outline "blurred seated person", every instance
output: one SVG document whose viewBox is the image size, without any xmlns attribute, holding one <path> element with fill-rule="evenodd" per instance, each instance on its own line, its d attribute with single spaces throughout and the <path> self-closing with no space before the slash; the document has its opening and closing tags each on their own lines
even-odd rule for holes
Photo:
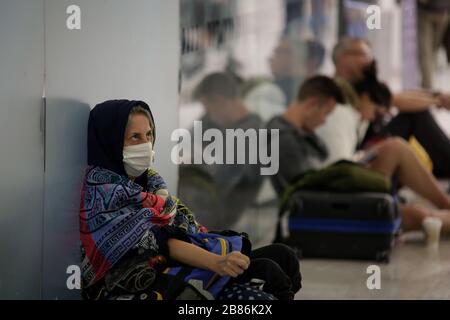
<svg viewBox="0 0 450 320">
<path fill-rule="evenodd" d="M 433 163 L 433 172 L 437 177 L 450 178 L 450 140 L 436 122 L 430 111 L 430 107 L 435 106 L 450 109 L 450 96 L 447 94 L 423 90 L 411 90 L 393 94 L 392 104 L 399 112 L 396 116 L 386 117 L 387 113 L 391 113 L 393 108 L 389 108 L 384 114 L 377 117 L 377 121 L 372 123 L 365 140 L 373 139 L 377 136 L 393 136 L 400 137 L 408 141 L 413 135 L 424 148 L 429 155 Z M 343 38 L 338 42 L 333 51 L 333 61 L 336 67 L 336 77 L 344 79 L 351 83 L 355 83 L 364 77 L 364 69 L 368 67 L 374 60 L 371 48 L 368 42 L 364 39 L 352 38 Z M 382 121 L 382 119 L 388 119 L 388 121 Z"/>
<path fill-rule="evenodd" d="M 243 94 L 245 99 L 245 103 L 249 109 L 259 115 L 266 122 L 275 116 L 284 112 L 289 104 L 294 100 L 298 87 L 304 79 L 317 73 L 323 63 L 325 55 L 325 49 L 321 43 L 314 40 L 309 40 L 303 41 L 299 39 L 283 36 L 278 43 L 273 52 L 269 62 L 270 67 L 272 74 L 272 78 L 264 78 L 250 79 L 244 85 Z"/>
<path fill-rule="evenodd" d="M 336 129 L 332 134 L 340 135 L 340 130 L 352 130 L 357 134 L 357 126 L 349 127 L 357 122 L 347 121 L 341 122 L 339 126 L 326 119 L 334 111 L 337 103 L 345 105 L 345 98 L 343 92 L 334 80 L 323 76 L 316 76 L 306 81 L 300 88 L 297 100 L 291 104 L 287 111 L 281 116 L 276 117 L 269 122 L 268 128 L 280 130 L 280 169 L 274 180 L 274 185 L 281 196 L 286 186 L 302 177 L 306 172 L 323 168 L 324 162 L 330 155 L 326 142 L 316 134 L 316 129 L 329 123 Z M 359 161 L 369 169 L 391 179 L 395 176 L 403 186 L 407 186 L 434 204 L 439 210 L 429 210 L 416 205 L 412 210 L 405 210 L 401 206 L 402 224 L 403 230 L 414 230 L 422 228 L 422 221 L 429 216 L 439 217 L 443 222 L 443 230 L 450 231 L 450 199 L 440 188 L 436 180 L 426 169 L 418 159 L 408 144 L 399 138 L 390 138 L 378 144 L 366 152 L 365 159 Z M 361 92 L 357 95 L 362 98 L 360 116 L 370 121 L 375 112 L 376 104 L 371 97 L 371 91 L 366 84 L 361 84 Z"/>
<path fill-rule="evenodd" d="M 190 164 L 180 164 L 179 181 L 179 192 L 185 202 L 197 215 L 203 221 L 207 222 L 211 229 L 225 229 L 233 227 L 239 220 L 245 209 L 252 205 L 257 195 L 262 182 L 262 177 L 260 173 L 260 166 L 256 164 L 239 164 L 235 161 L 231 164 L 226 164 L 225 160 L 227 156 L 226 133 L 227 129 L 241 129 L 245 132 L 249 129 L 258 130 L 264 126 L 260 117 L 249 112 L 240 97 L 240 89 L 235 76 L 227 73 L 213 73 L 205 77 L 195 90 L 194 98 L 202 103 L 207 113 L 200 119 L 202 128 L 201 135 L 210 129 L 219 130 L 223 138 L 224 145 L 222 152 L 216 155 L 221 162 L 195 164 L 193 155 Z M 234 155 L 245 152 L 247 155 L 251 149 L 246 141 L 245 150 L 237 150 L 237 143 L 234 143 Z M 193 147 L 203 150 L 212 142 L 202 140 L 202 145 L 196 145 Z M 194 138 L 195 130 L 193 127 L 190 135 Z M 197 143 L 198 139 L 193 138 L 192 146 Z"/>
</svg>

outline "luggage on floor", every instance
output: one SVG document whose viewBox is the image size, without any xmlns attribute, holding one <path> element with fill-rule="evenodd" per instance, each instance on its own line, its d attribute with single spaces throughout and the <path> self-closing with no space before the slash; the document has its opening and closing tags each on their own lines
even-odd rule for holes
<svg viewBox="0 0 450 320">
<path fill-rule="evenodd" d="M 386 193 L 343 193 L 299 190 L 293 193 L 286 202 L 281 211 L 276 241 L 281 241 L 296 249 L 300 257 L 311 257 L 357 259 L 365 259 L 388 262 L 395 235 L 399 229 L 400 221 L 396 200 L 390 195 Z"/>
</svg>

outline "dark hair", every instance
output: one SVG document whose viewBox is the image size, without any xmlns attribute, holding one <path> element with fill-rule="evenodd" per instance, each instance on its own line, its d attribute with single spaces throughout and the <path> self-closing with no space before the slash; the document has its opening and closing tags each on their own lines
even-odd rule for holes
<svg viewBox="0 0 450 320">
<path fill-rule="evenodd" d="M 218 96 L 232 99 L 240 97 L 240 89 L 237 77 L 230 73 L 218 73 L 220 72 L 207 75 L 200 83 L 196 88 L 193 95 L 194 99 L 209 98 L 216 96 Z"/>
<path fill-rule="evenodd" d="M 325 76 L 313 76 L 305 81 L 300 88 L 297 97 L 297 101 L 303 101 L 311 97 L 316 97 L 322 99 L 334 98 L 337 103 L 346 103 L 342 92 L 340 88 L 332 78 Z"/>
<path fill-rule="evenodd" d="M 353 86 L 355 90 L 360 96 L 365 93 L 367 93 L 371 101 L 380 106 L 388 108 L 391 106 L 392 100 L 392 94 L 388 86 L 384 83 L 379 81 L 377 77 L 377 65 L 375 60 L 372 64 L 365 68 L 363 72 L 364 77 L 360 80 L 353 83 Z"/>
</svg>

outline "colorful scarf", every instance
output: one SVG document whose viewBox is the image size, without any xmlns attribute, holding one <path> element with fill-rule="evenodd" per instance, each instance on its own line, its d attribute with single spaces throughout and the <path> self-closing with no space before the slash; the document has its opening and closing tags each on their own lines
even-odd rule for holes
<svg viewBox="0 0 450 320">
<path fill-rule="evenodd" d="M 80 210 L 80 234 L 84 256 L 82 267 L 83 284 L 87 287 L 102 279 L 105 275 L 124 255 L 137 246 L 158 252 L 163 241 L 158 230 L 170 226 L 176 227 L 187 233 L 202 232 L 206 230 L 196 222 L 192 213 L 175 198 L 170 195 L 163 179 L 155 171 L 149 170 L 147 178 L 147 192 L 138 184 L 131 181 L 127 177 L 97 166 L 90 166 L 87 170 L 83 185 Z"/>
</svg>

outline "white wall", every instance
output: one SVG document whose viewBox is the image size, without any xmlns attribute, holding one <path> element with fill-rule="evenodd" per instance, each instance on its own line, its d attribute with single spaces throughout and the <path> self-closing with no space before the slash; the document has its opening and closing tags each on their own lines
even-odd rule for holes
<svg viewBox="0 0 450 320">
<path fill-rule="evenodd" d="M 5 0 L 0 3 L 0 70 L 0 118 L 2 122 L 0 136 L 2 157 L 0 163 L 0 230 L 2 237 L 0 244 L 0 297 L 13 298 L 79 298 L 80 291 L 69 291 L 66 286 L 66 267 L 80 263 L 78 217 L 82 171 L 86 163 L 86 137 L 88 113 L 94 105 L 105 100 L 126 98 L 147 101 L 154 114 L 157 128 L 156 159 L 155 166 L 166 180 L 172 193 L 177 189 L 177 168 L 170 160 L 171 143 L 170 135 L 178 126 L 179 16 L 178 0 L 69 0 Z M 81 30 L 68 30 L 66 26 L 66 8 L 74 3 L 81 8 Z M 44 83 L 46 92 L 45 139 L 40 132 L 41 99 Z M 45 160 L 43 150 L 45 140 Z"/>
<path fill-rule="evenodd" d="M 43 151 L 42 134 L 40 126 L 40 117 L 42 106 L 41 100 L 43 83 L 44 61 L 43 0 L 1 0 L 0 6 L 0 156 L 0 299 L 34 298 L 39 296 L 41 288 L 40 277 L 42 265 L 41 252 L 43 201 Z"/>
<path fill-rule="evenodd" d="M 46 4 L 47 68 L 46 91 L 49 99 L 54 97 L 75 98 L 93 106 L 101 101 L 114 98 L 140 99 L 148 102 L 156 118 L 157 135 L 156 152 L 156 166 L 161 172 L 172 190 L 176 190 L 176 167 L 168 162 L 171 147 L 170 134 L 177 126 L 179 50 L 179 38 L 178 34 L 179 24 L 178 0 L 132 0 L 128 1 L 114 0 L 80 0 L 75 2 L 82 8 L 82 30 L 67 30 L 65 8 L 75 1 L 59 0 L 47 0 Z"/>
</svg>

